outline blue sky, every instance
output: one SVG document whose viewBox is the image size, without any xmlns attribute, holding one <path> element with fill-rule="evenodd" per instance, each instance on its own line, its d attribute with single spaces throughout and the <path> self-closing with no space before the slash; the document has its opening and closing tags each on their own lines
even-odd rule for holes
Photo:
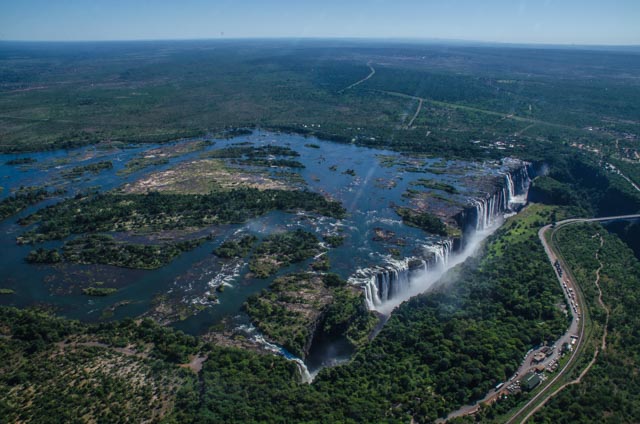
<svg viewBox="0 0 640 424">
<path fill-rule="evenodd" d="M 517 43 L 590 44 L 640 44 L 640 0 L 350 0 L 327 0 L 317 1 L 295 0 L 10 0 L 0 0 L 0 40 L 108 40 L 276 37 L 348 37 L 449 39 Z"/>
</svg>

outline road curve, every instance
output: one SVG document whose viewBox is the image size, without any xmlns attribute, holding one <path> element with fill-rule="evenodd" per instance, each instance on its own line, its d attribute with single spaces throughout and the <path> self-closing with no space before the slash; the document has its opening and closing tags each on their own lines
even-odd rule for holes
<svg viewBox="0 0 640 424">
<path fill-rule="evenodd" d="M 556 375 L 546 384 L 544 388 L 533 397 L 505 422 L 508 424 L 519 422 L 524 423 L 530 416 L 530 414 L 526 416 L 522 420 L 518 421 L 523 413 L 532 405 L 543 399 L 541 404 L 544 404 L 550 395 L 548 393 L 550 387 L 561 378 L 562 378 L 572 364 L 576 362 L 584 342 L 585 319 L 578 321 L 577 333 L 578 337 L 568 361 Z M 554 232 L 562 226 L 585 221 L 580 219 L 559 222 L 553 228 L 551 224 L 545 226 L 540 229 L 538 235 L 552 266 L 558 260 L 565 272 L 565 279 L 568 280 L 569 285 L 574 288 L 577 302 L 581 311 L 586 312 L 586 305 L 580 287 L 576 282 L 563 261 L 556 254 L 546 240 L 545 235 L 549 229 L 553 229 L 552 236 Z M 572 325 L 576 323 L 576 314 L 570 309 L 573 316 Z M 562 286 L 562 278 L 554 267 L 557 276 Z"/>
<path fill-rule="evenodd" d="M 595 284 L 599 292 L 598 301 L 600 305 L 606 312 L 606 318 L 601 341 L 601 349 L 596 348 L 592 358 L 588 365 L 582 371 L 577 378 L 560 386 L 537 405 L 523 418 L 522 423 L 526 422 L 533 415 L 546 404 L 549 400 L 567 387 L 571 385 L 579 384 L 595 363 L 600 352 L 601 351 L 606 349 L 606 341 L 608 330 L 607 331 L 610 315 L 609 308 L 605 305 L 602 299 L 602 292 L 599 283 L 600 277 L 600 273 L 604 265 L 600 260 L 598 254 L 604 243 L 602 236 L 600 236 L 600 247 L 596 253 L 596 259 L 599 263 L 599 267 L 596 272 L 596 277 Z"/>
<path fill-rule="evenodd" d="M 339 91 L 338 93 L 341 94 L 346 91 L 362 83 L 363 83 L 375 75 L 375 70 L 371 65 L 371 61 L 370 61 L 366 63 L 370 70 L 370 73 L 364 78 L 358 81 Z"/>
<path fill-rule="evenodd" d="M 518 422 L 523 424 L 552 397 L 569 385 L 579 383 L 586 373 L 594 364 L 598 354 L 598 349 L 594 353 L 594 357 L 576 380 L 565 384 L 551 393 L 548 393 L 553 384 L 571 367 L 569 366 L 576 361 L 584 340 L 584 323 L 584 318 L 580 323 L 580 334 L 575 347 L 569 360 L 553 379 L 538 393 L 516 412 L 506 423 L 515 423 L 526 410 L 537 402 L 540 403 Z M 540 229 L 539 236 L 549 259 L 553 265 L 558 259 L 565 271 L 566 277 L 575 288 L 576 297 L 580 306 L 581 310 L 586 312 L 586 305 L 580 288 L 575 281 L 569 269 L 561 258 L 554 252 L 552 248 L 547 242 L 545 235 L 548 230 L 553 228 L 551 239 L 556 231 L 564 226 L 577 223 L 592 222 L 601 222 L 632 219 L 640 219 L 640 214 L 632 214 L 594 218 L 579 218 L 569 219 L 557 222 L 555 225 L 549 224 Z M 606 327 L 602 343 L 602 348 L 606 347 Z M 599 291 L 599 273 L 603 265 L 598 270 L 596 284 Z M 601 302 L 601 293 L 599 299 L 601 305 L 605 305 Z"/>
<path fill-rule="evenodd" d="M 573 318 L 572 322 L 567 331 L 555 344 L 561 344 L 573 334 L 579 334 L 570 359 L 552 380 L 548 383 L 544 389 L 522 407 L 506 423 L 515 423 L 520 415 L 535 402 L 541 399 L 546 393 L 548 388 L 562 376 L 571 364 L 577 360 L 579 350 L 584 340 L 584 320 L 576 320 L 575 312 L 570 308 Z M 563 282 L 554 265 L 558 258 L 547 242 L 544 234 L 552 227 L 554 231 L 566 225 L 585 222 L 601 222 L 632 219 L 640 219 L 640 214 L 632 214 L 594 218 L 576 218 L 559 221 L 554 225 L 550 224 L 543 227 L 539 230 L 538 235 L 561 286 Z M 493 401 L 501 392 L 492 388 L 484 398 L 471 405 L 466 405 L 448 415 L 446 419 L 438 419 L 438 424 L 455 418 L 476 413 L 482 403 Z M 565 276 L 570 286 L 575 290 L 577 302 L 582 312 L 586 311 L 585 304 L 580 288 L 574 280 L 568 267 L 561 261 L 564 270 L 566 271 Z M 533 351 L 525 359 L 516 373 L 516 379 L 522 377 L 529 369 L 528 364 Z M 560 391 L 559 389 L 547 396 L 542 405 L 551 397 Z M 539 408 L 537 408 L 519 422 L 524 422 Z M 582 378 L 588 369 L 582 372 L 579 378 Z"/>
</svg>

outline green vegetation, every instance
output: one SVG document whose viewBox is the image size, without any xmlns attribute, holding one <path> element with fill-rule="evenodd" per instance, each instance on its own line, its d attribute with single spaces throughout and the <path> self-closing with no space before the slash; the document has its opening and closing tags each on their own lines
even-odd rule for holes
<svg viewBox="0 0 640 424">
<path fill-rule="evenodd" d="M 207 158 L 215 158 L 234 159 L 245 158 L 253 160 L 263 159 L 269 156 L 299 157 L 299 153 L 286 146 L 269 145 L 257 147 L 249 145 L 237 145 L 214 150 L 203 154 L 202 157 Z"/>
<path fill-rule="evenodd" d="M 208 345 L 209 359 L 204 365 L 198 386 L 190 379 L 177 380 L 171 415 L 181 422 L 277 422 L 282 421 L 379 422 L 382 416 L 385 422 L 429 422 L 462 404 L 481 396 L 498 382 L 507 379 L 518 365 L 525 351 L 541 342 L 553 340 L 566 327 L 566 319 L 556 306 L 562 298 L 559 286 L 537 237 L 538 227 L 558 217 L 559 211 L 545 206 L 532 206 L 511 219 L 490 238 L 481 255 L 457 268 L 452 280 L 434 292 L 416 297 L 399 307 L 376 338 L 367 344 L 367 337 L 376 320 L 366 312 L 360 291 L 355 291 L 335 275 L 286 276 L 276 280 L 270 289 L 248 303 L 248 309 L 264 324 L 265 334 L 271 332 L 294 351 L 304 348 L 305 333 L 301 325 L 307 315 L 289 316 L 294 311 L 316 310 L 324 293 L 331 296 L 317 325 L 320 333 L 343 334 L 360 349 L 349 364 L 321 371 L 312 385 L 296 384 L 299 379 L 295 365 L 283 358 Z M 82 336 L 112 346 L 142 345 L 150 360 L 156 357 L 158 372 L 176 372 L 167 364 L 186 361 L 186 355 L 201 348 L 196 339 L 159 327 L 147 319 L 136 325 L 132 320 L 90 327 L 58 319 L 30 317 L 31 312 L 0 308 L 2 332 L 10 328 L 12 339 L 0 339 L 13 355 L 31 355 L 28 362 L 34 365 L 22 381 L 33 381 L 36 397 L 45 395 L 40 389 L 43 356 L 25 353 L 31 349 L 52 349 L 56 341 Z M 12 365 L 12 369 L 0 374 L 0 383 L 16 388 L 15 374 L 26 368 L 7 358 L 3 363 Z M 636 324 L 615 323 L 621 333 L 609 343 L 626 344 Z M 64 391 L 92 376 L 68 373 Z M 27 405 L 26 401 L 2 405 L 4 416 L 10 416 L 18 405 Z M 109 347 L 94 347 L 95 353 L 108 358 Z M 118 389 L 116 397 L 134 390 L 125 385 Z M 593 384 L 608 384 L 612 380 L 601 376 Z M 98 395 L 91 401 L 101 406 L 104 398 Z M 625 291 L 626 302 L 632 304 L 634 297 Z M 75 411 L 79 403 L 70 400 L 70 409 Z M 54 384 L 56 397 L 64 389 Z M 617 254 L 619 246 L 613 246 L 611 255 Z M 624 261 L 619 270 L 629 269 Z M 610 288 L 619 288 L 611 279 Z M 631 343 L 630 352 L 639 350 Z M 55 372 L 67 372 L 64 366 Z M 25 328 L 18 332 L 17 323 Z M 567 412 L 564 406 L 557 411 Z"/>
<path fill-rule="evenodd" d="M 87 264 L 105 264 L 129 268 L 146 269 L 153 269 L 161 267 L 167 264 L 182 253 L 191 250 L 204 242 L 205 238 L 173 243 L 165 243 L 157 245 L 150 245 L 134 244 L 115 241 L 112 236 L 107 235 L 93 234 L 67 241 L 62 247 L 64 259 L 69 262 Z"/>
<path fill-rule="evenodd" d="M 555 306 L 561 299 L 560 289 L 542 248 L 537 239 L 538 222 L 548 220 L 552 212 L 549 208 L 532 208 L 511 220 L 490 239 L 484 258 L 472 261 L 457 269 L 455 280 L 434 293 L 418 296 L 398 308 L 375 339 L 359 350 L 347 365 L 322 370 L 311 385 L 296 385 L 295 367 L 278 358 L 270 358 L 239 351 L 228 351 L 219 361 L 206 363 L 202 374 L 204 387 L 200 412 L 192 421 L 207 422 L 381 422 L 429 422 L 473 398 L 479 398 L 499 381 L 503 381 L 510 376 L 527 350 L 545 340 L 552 340 L 566 327 L 566 319 Z M 346 302 L 330 315 L 340 319 L 324 321 L 329 329 L 354 321 L 349 312 L 363 306 L 361 302 Z M 495 243 L 500 241 L 510 246 L 496 255 Z M 339 278 L 331 278 L 332 286 L 341 287 Z M 520 260 L 523 255 L 529 259 L 524 263 Z"/>
<path fill-rule="evenodd" d="M 436 216 L 426 212 L 419 213 L 407 208 L 396 207 L 396 211 L 406 225 L 408 225 L 419 228 L 431 234 L 443 235 L 443 236 L 448 234 L 446 225 Z"/>
<path fill-rule="evenodd" d="M 184 401 L 184 391 L 195 379 L 192 372 L 175 366 L 200 349 L 200 344 L 192 337 L 159 326 L 146 319 L 136 324 L 132 319 L 117 323 L 87 326 L 37 311 L 0 307 L 0 391 L 3 395 L 0 401 L 0 414 L 6 422 L 30 421 L 43 423 L 93 421 L 113 422 L 127 420 L 138 422 L 143 421 L 174 420 L 172 411 Z"/>
<path fill-rule="evenodd" d="M 328 45 L 305 40 L 292 49 L 288 41 L 220 41 L 148 43 L 42 44 L 3 43 L 0 56 L 0 151 L 9 152 L 70 148 L 113 139 L 118 146 L 131 142 L 164 142 L 198 134 L 239 135 L 261 128 L 398 151 L 420 157 L 462 158 L 478 161 L 514 156 L 548 167 L 550 173 L 535 180 L 529 199 L 564 208 L 534 205 L 512 218 L 486 242 L 479 255 L 456 268 L 430 293 L 415 297 L 398 308 L 373 340 L 368 340 L 377 319 L 363 305 L 362 294 L 335 275 L 299 274 L 277 278 L 269 289 L 247 302 L 247 310 L 265 334 L 303 356 L 314 336 L 331 340 L 343 336 L 357 351 L 349 363 L 321 371 L 312 385 L 300 385 L 295 364 L 284 358 L 214 345 L 143 319 L 88 326 L 35 311 L 0 307 L 0 415 L 6 422 L 178 422 L 183 423 L 254 422 L 430 422 L 465 403 L 482 397 L 495 383 L 507 380 L 529 348 L 554 339 L 568 324 L 559 307 L 564 299 L 536 235 L 540 226 L 570 216 L 610 215 L 640 211 L 640 196 L 626 180 L 606 167 L 608 161 L 638 183 L 637 145 L 640 110 L 639 56 L 627 50 L 542 49 L 343 41 Z M 67 261 L 147 268 L 161 266 L 192 245 L 167 244 L 150 246 L 124 243 L 101 233 L 191 232 L 213 225 L 241 223 L 275 210 L 311 212 L 341 219 L 346 211 L 337 203 L 307 192 L 200 186 L 201 194 L 186 194 L 178 184 L 177 194 L 82 194 L 19 220 L 30 227 L 17 241 L 32 243 L 81 235 L 58 250 L 34 249 L 26 259 L 37 264 Z M 581 384 L 567 388 L 533 418 L 539 422 L 639 422 L 637 285 L 640 278 L 638 263 L 624 246 L 598 226 L 588 226 L 561 234 L 562 247 L 585 291 L 596 332 L 605 326 L 592 283 L 599 253 L 604 301 L 611 310 L 607 347 Z M 290 263 L 320 254 L 317 237 L 301 230 L 256 240 L 244 238 L 223 243 L 214 253 L 229 258 L 251 255 L 252 272 L 268 277 Z M 298 153 L 288 147 L 239 144 L 202 155 L 245 165 L 299 167 Z M 11 196 L 0 203 L 1 220 L 53 195 L 41 188 Z M 435 215 L 398 207 L 402 221 L 434 234 L 452 233 Z M 135 158 L 125 166 L 125 175 L 187 152 L 177 144 Z M 404 172 L 448 174 L 446 160 L 429 167 L 383 158 L 381 166 L 400 165 Z M 455 193 L 453 186 L 423 178 L 415 185 L 443 192 L 428 194 L 434 197 Z M 209 358 L 198 376 L 177 366 L 205 353 Z M 419 96 L 423 106 L 408 129 L 403 124 Z M 373 77 L 345 91 L 370 72 L 367 62 L 377 71 Z M 329 235 L 323 239 L 332 246 L 343 242 Z M 94 170 L 76 166 L 75 177 Z M 355 170 L 341 162 L 345 174 L 355 176 Z M 29 158 L 18 158 L 13 165 L 33 163 Z M 491 409 L 477 419 L 493 420 Z M 326 269 L 324 257 L 313 264 Z M 622 229 L 633 239 L 634 228 Z M 89 290 L 110 290 L 94 284 Z M 597 233 L 605 239 L 601 250 Z"/>
<path fill-rule="evenodd" d="M 96 174 L 104 170 L 112 169 L 113 165 L 112 161 L 101 161 L 94 163 L 80 166 L 76 166 L 67 171 L 63 171 L 62 174 L 63 177 L 69 179 L 73 179 L 81 177 L 85 173 L 90 172 Z"/>
<path fill-rule="evenodd" d="M 104 264 L 130 268 L 145 269 L 153 269 L 161 267 L 167 264 L 182 253 L 193 249 L 203 243 L 207 239 L 203 238 L 186 241 L 153 245 L 134 244 L 116 241 L 111 235 L 91 234 L 65 242 L 62 248 L 62 255 L 55 249 L 49 249 L 39 248 L 30 252 L 26 258 L 29 263 L 54 264 L 64 260 L 71 263 L 92 264 Z"/>
<path fill-rule="evenodd" d="M 423 168 L 416 167 L 412 166 L 408 166 L 403 168 L 402 167 L 402 172 L 415 173 L 426 173 L 427 171 Z"/>
<path fill-rule="evenodd" d="M 18 158 L 6 161 L 5 164 L 8 165 L 23 165 L 32 164 L 37 162 L 37 159 L 30 157 L 21 157 L 23 158 Z"/>
<path fill-rule="evenodd" d="M 6 70 L 6 85 L 0 103 L 0 149 L 5 152 L 69 148 L 107 140 L 122 142 L 160 142 L 209 133 L 231 136 L 258 127 L 296 133 L 343 142 L 443 157 L 498 158 L 508 154 L 541 160 L 566 151 L 571 144 L 591 144 L 607 154 L 615 150 L 614 139 L 621 139 L 620 148 L 632 149 L 639 111 L 640 87 L 632 77 L 640 68 L 639 60 L 632 52 L 511 48 L 448 46 L 375 42 L 321 46 L 311 40 L 290 51 L 287 41 L 274 40 L 266 43 L 253 41 L 172 42 L 156 46 L 135 42 L 118 45 L 58 45 L 3 46 L 2 68 Z M 424 107 L 409 129 L 402 126 L 408 106 L 415 107 L 416 96 L 424 97 Z M 369 74 L 368 57 L 377 74 L 351 90 L 343 89 Z M 498 139 L 505 142 L 500 150 L 495 144 Z M 256 66 L 269 72 L 255 73 Z M 505 70 L 505 62 L 514 65 Z"/>
<path fill-rule="evenodd" d="M 242 223 L 251 218 L 262 215 L 273 210 L 303 210 L 334 217 L 342 217 L 345 211 L 339 203 L 328 201 L 319 194 L 303 191 L 261 190 L 245 188 L 228 191 L 214 192 L 206 195 L 161 194 L 154 192 L 144 195 L 122 194 L 100 194 L 93 196 L 70 199 L 40 210 L 19 222 L 23 225 L 38 223 L 36 228 L 23 234 L 18 241 L 26 243 L 65 238 L 71 234 L 76 234 L 117 231 L 158 231 L 168 229 L 200 228 L 211 225 L 233 223 Z"/>
<path fill-rule="evenodd" d="M 57 249 L 45 249 L 41 247 L 37 249 L 30 251 L 26 258 L 26 262 L 34 264 L 54 264 L 62 261 L 62 257 Z"/>
<path fill-rule="evenodd" d="M 307 273 L 305 274 L 291 274 L 277 278 L 273 281 L 268 290 L 264 290 L 258 295 L 250 297 L 245 304 L 245 309 L 256 326 L 269 338 L 279 344 L 298 357 L 304 358 L 308 352 L 317 325 L 320 320 L 324 308 L 333 301 L 332 294 L 323 283 L 320 275 Z"/>
<path fill-rule="evenodd" d="M 118 175 L 128 175 L 148 167 L 164 165 L 169 163 L 169 159 L 197 151 L 201 150 L 214 143 L 209 141 L 201 140 L 197 141 L 182 142 L 175 144 L 145 151 L 139 154 L 135 157 L 127 162 L 124 169 L 118 171 Z"/>
<path fill-rule="evenodd" d="M 340 246 L 344 244 L 345 236 L 326 234 L 328 235 L 323 235 L 323 239 L 331 248 L 335 248 Z"/>
<path fill-rule="evenodd" d="M 238 240 L 228 240 L 222 243 L 219 247 L 215 249 L 213 253 L 222 258 L 239 258 L 246 257 L 249 253 L 253 246 L 256 242 L 258 240 L 256 236 L 251 235 L 247 235 Z"/>
<path fill-rule="evenodd" d="M 577 197 L 572 188 L 569 184 L 562 183 L 548 176 L 541 176 L 534 179 L 531 189 L 537 201 L 557 205 L 574 205 L 578 203 Z"/>
<path fill-rule="evenodd" d="M 609 172 L 598 162 L 597 158 L 581 153 L 575 153 L 570 155 L 554 156 L 548 159 L 550 170 L 548 176 L 536 178 L 529 195 L 530 201 L 561 205 L 570 202 L 571 214 L 575 216 L 610 216 L 633 213 L 640 211 L 640 193 L 619 175 Z"/>
<path fill-rule="evenodd" d="M 334 274 L 321 275 L 309 273 L 288 274 L 275 279 L 268 289 L 249 298 L 245 304 L 245 309 L 259 329 L 272 340 L 281 345 L 296 356 L 304 358 L 307 354 L 314 336 L 323 339 L 334 339 L 340 337 L 346 337 L 353 347 L 363 347 L 377 320 L 374 315 L 367 310 L 361 290 L 353 287 L 347 287 L 347 283 Z"/>
<path fill-rule="evenodd" d="M 636 161 L 623 160 L 615 158 L 607 158 L 612 164 L 632 181 L 637 185 L 640 186 L 640 164 Z M 632 152 L 635 150 L 629 149 L 626 151 Z"/>
<path fill-rule="evenodd" d="M 282 268 L 294 263 L 300 262 L 310 258 L 320 253 L 320 249 L 319 242 L 315 235 L 301 229 L 287 232 L 274 234 L 267 237 L 258 245 L 249 264 L 249 268 L 253 274 L 258 278 L 266 278 L 272 275 Z"/>
<path fill-rule="evenodd" d="M 320 339 L 328 340 L 345 337 L 352 347 L 356 349 L 360 349 L 366 345 L 375 326 L 378 322 L 378 318 L 371 312 L 367 308 L 364 302 L 362 291 L 352 287 L 348 287 L 342 279 L 336 286 L 336 276 L 333 274 L 326 274 L 323 278 L 324 284 L 331 288 L 333 296 L 333 302 L 328 305 L 325 312 L 323 321 L 319 333 Z"/>
<path fill-rule="evenodd" d="M 411 184 L 415 186 L 420 186 L 425 188 L 439 190 L 444 191 L 450 194 L 457 194 L 458 190 L 453 186 L 439 181 L 421 178 L 411 183 Z"/>
<path fill-rule="evenodd" d="M 322 256 L 318 258 L 313 262 L 311 264 L 311 269 L 315 271 L 329 271 L 331 267 L 329 257 L 326 255 L 322 255 Z"/>
<path fill-rule="evenodd" d="M 228 147 L 218 149 L 202 154 L 201 157 L 205 158 L 232 159 L 230 163 L 238 165 L 249 166 L 286 168 L 301 169 L 306 167 L 301 162 L 294 160 L 281 157 L 298 157 L 299 153 L 286 146 L 269 145 L 257 147 L 249 145 L 235 145 Z M 275 157 L 280 155 L 280 158 Z"/>
<path fill-rule="evenodd" d="M 406 422 L 409 411 L 417 422 L 430 421 L 459 405 L 484 395 L 496 382 L 506 380 L 517 367 L 525 351 L 545 340 L 551 340 L 563 330 L 567 322 L 555 305 L 561 298 L 560 290 L 550 267 L 545 266 L 546 256 L 537 239 L 537 221 L 543 219 L 544 210 L 534 210 L 514 218 L 490 239 L 484 258 L 466 263 L 452 276 L 453 282 L 434 293 L 415 297 L 396 310 L 378 336 L 356 356 L 349 366 L 328 370 L 318 376 L 317 386 L 332 382 L 335 403 L 357 404 L 367 398 L 367 406 L 360 404 L 357 408 L 359 421 L 376 421 L 375 416 L 387 416 L 390 421 Z M 510 247 L 499 256 L 495 254 L 494 247 L 499 240 Z M 524 263 L 519 259 L 524 255 L 529 259 Z"/>
<path fill-rule="evenodd" d="M 101 297 L 110 295 L 115 293 L 119 290 L 117 288 L 95 287 L 90 287 L 82 289 L 83 294 L 90 296 L 97 296 Z"/>
<path fill-rule="evenodd" d="M 636 371 L 640 362 L 640 337 L 636 331 L 640 324 L 640 316 L 636 299 L 640 281 L 640 263 L 634 256 L 631 250 L 614 235 L 610 234 L 598 224 L 570 225 L 558 231 L 557 240 L 562 253 L 585 294 L 591 316 L 600 334 L 606 319 L 605 312 L 599 304 L 597 288 L 594 284 L 597 268 L 603 264 L 600 274 L 600 284 L 603 294 L 603 300 L 610 313 L 606 343 L 606 350 L 601 351 L 595 364 L 579 385 L 569 386 L 548 402 L 545 407 L 533 416 L 533 422 L 541 423 L 556 422 L 613 423 L 640 421 L 640 404 L 636 395 L 640 390 L 640 377 Z M 600 237 L 604 242 L 600 248 Z"/>
<path fill-rule="evenodd" d="M 254 158 L 252 159 L 247 159 L 232 161 L 232 163 L 243 165 L 255 166 L 266 167 L 275 167 L 288 168 L 301 169 L 306 167 L 301 163 L 299 161 L 286 159 L 272 159 Z"/>
<path fill-rule="evenodd" d="M 60 190 L 50 192 L 43 188 L 37 187 L 21 187 L 15 194 L 0 201 L 0 220 L 4 220 L 13 215 L 16 214 L 30 206 L 38 203 L 50 197 L 64 193 Z"/>
<path fill-rule="evenodd" d="M 156 166 L 164 165 L 169 163 L 169 159 L 165 157 L 141 157 L 132 159 L 125 164 L 125 168 L 118 171 L 118 175 L 128 175 L 141 170 L 149 167 Z"/>
<path fill-rule="evenodd" d="M 638 222 L 618 221 L 609 223 L 606 226 L 607 230 L 618 235 L 622 241 L 624 241 L 633 251 L 636 257 L 640 260 L 640 223 Z"/>
</svg>

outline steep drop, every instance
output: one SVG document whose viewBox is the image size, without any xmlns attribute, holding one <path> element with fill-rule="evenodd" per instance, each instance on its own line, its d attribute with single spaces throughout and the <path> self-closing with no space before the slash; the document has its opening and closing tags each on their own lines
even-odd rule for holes
<svg viewBox="0 0 640 424">
<path fill-rule="evenodd" d="M 528 163 L 510 159 L 511 170 L 502 174 L 503 178 L 497 179 L 494 191 L 482 197 L 470 199 L 470 204 L 458 215 L 457 220 L 462 232 L 462 240 L 447 238 L 431 245 L 424 246 L 422 257 L 413 257 L 402 260 L 395 260 L 388 258 L 384 266 L 360 270 L 350 279 L 350 283 L 362 286 L 368 308 L 385 314 L 389 313 L 403 301 L 428 289 L 442 274 L 474 253 L 477 245 L 500 225 L 504 219 L 505 215 L 515 213 L 526 203 L 528 190 L 531 182 Z"/>
</svg>

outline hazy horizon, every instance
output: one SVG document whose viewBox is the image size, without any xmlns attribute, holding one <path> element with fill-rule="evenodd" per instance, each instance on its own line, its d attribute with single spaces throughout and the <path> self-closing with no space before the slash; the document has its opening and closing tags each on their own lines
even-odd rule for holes
<svg viewBox="0 0 640 424">
<path fill-rule="evenodd" d="M 610 48 L 633 49 L 640 48 L 640 42 L 633 44 L 587 44 L 565 43 L 521 42 L 503 42 L 466 39 L 424 38 L 390 37 L 385 38 L 373 37 L 321 37 L 265 36 L 263 37 L 236 37 L 214 38 L 210 37 L 196 38 L 170 38 L 126 39 L 46 40 L 36 40 L 0 39 L 0 43 L 21 43 L 28 44 L 49 43 L 53 44 L 116 43 L 188 42 L 225 41 L 231 42 L 236 41 L 310 41 L 361 42 L 381 42 L 405 44 L 444 45 L 489 47 L 493 46 L 516 47 L 541 47 L 572 48 Z"/>
<path fill-rule="evenodd" d="M 599 46 L 640 46 L 640 32 L 636 23 L 640 21 L 640 2 L 629 0 L 601 1 L 597 0 L 537 1 L 488 0 L 484 2 L 469 0 L 431 1 L 405 0 L 360 0 L 346 3 L 330 0 L 315 4 L 283 0 L 263 2 L 257 0 L 229 1 L 187 0 L 179 4 L 166 0 L 151 1 L 139 0 L 92 1 L 70 0 L 56 3 L 39 0 L 25 0 L 0 5 L 0 41 L 146 41 L 240 39 L 343 39 L 460 42 L 472 43 Z"/>
</svg>

